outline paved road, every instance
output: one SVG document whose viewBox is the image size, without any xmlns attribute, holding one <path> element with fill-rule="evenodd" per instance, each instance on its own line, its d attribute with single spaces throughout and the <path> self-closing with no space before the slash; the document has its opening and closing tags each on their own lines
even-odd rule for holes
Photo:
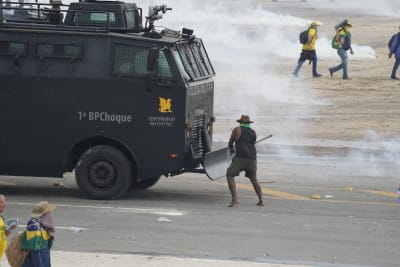
<svg viewBox="0 0 400 267">
<path fill-rule="evenodd" d="M 160 256 L 151 256 L 131 255 L 115 254 L 93 253 L 67 252 L 59 251 L 52 251 L 52 266 L 63 267 L 77 266 L 82 267 L 113 266 L 136 267 L 136 266 L 153 267 L 163 267 L 168 266 L 181 267 L 185 267 L 189 266 L 194 267 L 227 267 L 225 266 L 234 267 L 308 267 L 303 265 L 272 264 L 243 261 L 210 260 L 204 259 L 183 258 Z M 5 258 L 1 262 L 1 266 L 6 267 L 10 267 Z"/>
<path fill-rule="evenodd" d="M 68 175 L 66 182 L 67 187 L 59 187 L 61 180 L 2 177 L 1 191 L 7 196 L 8 206 L 5 215 L 26 220 L 32 206 L 35 202 L 45 199 L 58 206 L 55 215 L 58 228 L 54 251 L 84 252 L 102 254 L 160 256 L 214 260 L 243 261 L 247 262 L 321 266 L 398 266 L 398 254 L 400 230 L 398 226 L 400 219 L 398 195 L 394 192 L 396 177 L 361 176 L 357 174 L 331 176 L 330 169 L 340 168 L 338 163 L 333 167 L 331 161 L 322 162 L 294 159 L 284 162 L 274 159 L 260 158 L 260 179 L 266 198 L 266 206 L 262 208 L 256 206 L 256 198 L 248 180 L 242 177 L 237 179 L 241 204 L 237 207 L 228 209 L 229 195 L 224 179 L 213 182 L 198 174 L 187 174 L 172 178 L 164 178 L 150 190 L 131 193 L 122 200 L 98 201 L 84 199 L 74 187 L 72 180 Z M 314 195 L 319 195 L 322 199 L 310 199 Z"/>
</svg>

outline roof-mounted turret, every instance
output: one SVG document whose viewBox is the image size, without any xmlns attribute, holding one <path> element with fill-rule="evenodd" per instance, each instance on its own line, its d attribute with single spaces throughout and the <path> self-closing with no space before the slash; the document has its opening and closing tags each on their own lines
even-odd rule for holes
<svg viewBox="0 0 400 267">
<path fill-rule="evenodd" d="M 101 0 L 79 0 L 68 5 L 64 5 L 61 0 L 49 0 L 49 4 L 41 3 L 28 3 L 23 0 L 0 0 L 0 25 L 4 22 L 13 22 L 15 27 L 26 27 L 21 23 L 29 23 L 31 27 L 40 28 L 49 28 L 53 25 L 57 25 L 58 30 L 99 31 L 108 31 L 126 33 L 139 33 L 143 32 L 143 37 L 158 39 L 164 36 L 179 38 L 194 37 L 189 29 L 182 29 L 182 32 L 164 28 L 160 31 L 156 31 L 155 22 L 163 18 L 163 15 L 172 8 L 165 5 L 160 5 L 150 6 L 148 12 L 148 16 L 143 16 L 142 8 L 138 7 L 135 3 L 128 3 L 113 0 L 109 1 Z M 145 17 L 145 26 L 141 23 Z"/>
<path fill-rule="evenodd" d="M 126 3 L 119 1 L 103 1 L 87 0 L 85 1 L 70 3 L 64 23 L 66 25 L 97 27 L 103 27 L 108 28 L 111 30 L 122 30 L 129 31 L 129 30 L 138 32 L 143 31 L 142 20 L 142 11 L 140 7 L 139 9 L 135 3 Z"/>
<path fill-rule="evenodd" d="M 165 14 L 168 10 L 172 10 L 173 9 L 166 6 L 168 5 L 160 5 L 158 6 L 150 6 L 148 16 L 146 16 L 146 22 L 145 27 L 150 31 L 154 31 L 154 22 L 157 20 L 162 19 L 163 15 L 162 14 Z M 161 12 L 163 13 L 161 14 L 158 13 Z"/>
</svg>

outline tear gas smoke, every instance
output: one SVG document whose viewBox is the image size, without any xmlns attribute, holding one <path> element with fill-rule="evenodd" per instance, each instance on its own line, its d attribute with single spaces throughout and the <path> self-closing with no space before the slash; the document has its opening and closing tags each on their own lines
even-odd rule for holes
<svg viewBox="0 0 400 267">
<path fill-rule="evenodd" d="M 290 73 L 280 71 L 280 65 L 289 59 L 293 62 L 294 69 L 300 50 L 298 36 L 299 32 L 310 24 L 311 18 L 302 18 L 271 12 L 262 8 L 244 4 L 243 1 L 164 1 L 154 0 L 148 1 L 141 0 L 135 1 L 142 9 L 145 16 L 149 5 L 166 4 L 173 8 L 173 14 L 165 14 L 163 20 L 157 22 L 155 26 L 162 25 L 172 29 L 179 29 L 186 27 L 194 29 L 194 34 L 202 38 L 204 42 L 217 73 L 215 87 L 215 114 L 218 121 L 226 121 L 228 125 L 241 114 L 250 114 L 258 123 L 254 127 L 260 129 L 259 133 L 266 131 L 280 137 L 284 141 L 284 133 L 295 131 L 302 127 L 300 117 L 305 118 L 310 117 L 317 112 L 318 106 L 329 104 L 326 100 L 320 98 L 315 92 L 310 90 L 307 82 L 298 81 L 294 83 Z M 311 1 L 305 4 L 319 8 L 328 8 L 334 10 L 340 10 L 354 8 L 354 12 L 360 12 L 378 15 L 400 16 L 400 3 L 396 1 L 371 1 L 359 0 Z M 338 58 L 336 51 L 331 48 L 332 33 L 319 32 L 317 50 L 319 59 L 325 59 Z M 375 52 L 371 47 L 353 44 L 354 48 L 357 52 L 354 58 L 369 60 L 375 58 Z M 371 138 L 375 134 L 368 134 L 367 141 L 361 142 L 369 147 L 383 144 L 386 149 L 392 141 L 381 142 L 378 136 Z M 230 133 L 225 124 L 221 132 L 216 131 L 214 138 L 221 141 L 227 141 Z M 277 124 L 261 126 L 263 119 L 275 117 Z M 371 155 L 359 154 L 348 155 L 369 160 Z M 388 156 L 399 157 L 397 153 L 389 153 Z M 286 155 L 291 151 L 285 151 Z"/>
<path fill-rule="evenodd" d="M 378 0 L 380 1 L 372 0 L 308 0 L 309 5 L 318 8 L 326 8 L 331 10 L 344 11 L 349 11 L 353 13 L 360 14 L 365 14 L 377 16 L 381 16 L 400 17 L 400 2 L 397 0 Z"/>
<path fill-rule="evenodd" d="M 279 137 L 280 142 L 291 144 L 292 140 L 285 139 L 284 133 L 296 131 L 303 126 L 299 117 L 303 118 L 312 117 L 317 111 L 319 105 L 331 104 L 310 90 L 306 82 L 299 82 L 293 83 L 289 73 L 279 73 L 279 66 L 287 59 L 293 60 L 293 68 L 297 60 L 300 48 L 298 41 L 298 32 L 310 24 L 311 18 L 297 18 L 293 16 L 274 13 L 264 9 L 236 5 L 227 8 L 223 1 L 210 5 L 202 3 L 200 8 L 198 3 L 194 1 L 181 3 L 171 2 L 174 7 L 175 16 L 165 16 L 163 23 L 170 25 L 176 29 L 187 27 L 195 29 L 195 34 L 203 39 L 217 71 L 216 84 L 215 112 L 218 120 L 225 120 L 230 122 L 243 113 L 251 114 L 258 123 L 255 126 L 258 132 L 268 131 Z M 368 133 L 366 139 L 357 142 L 362 149 L 356 149 L 351 153 L 341 160 L 337 161 L 334 170 L 344 175 L 349 174 L 349 167 L 354 173 L 373 174 L 380 175 L 383 168 L 381 164 L 383 160 L 394 162 L 400 157 L 392 150 L 387 150 L 396 140 L 381 141 L 376 134 Z M 317 45 L 319 59 L 327 59 L 338 58 L 335 50 L 331 46 L 332 33 L 320 32 Z M 354 43 L 353 47 L 356 53 L 351 59 L 372 60 L 376 57 L 375 52 L 372 48 Z M 285 156 L 300 157 L 308 156 L 306 151 L 277 151 Z M 223 132 L 216 131 L 215 140 L 226 141 L 230 135 L 225 126 Z M 259 126 L 265 121 L 275 121 L 270 117 L 275 117 L 276 125 Z M 379 151 L 370 148 L 384 145 Z M 354 161 L 354 165 L 349 166 L 349 162 Z M 327 8 L 335 8 L 330 7 L 331 3 L 327 3 Z M 381 14 L 385 13 L 382 7 Z M 314 1 L 309 4 L 314 5 Z"/>
</svg>

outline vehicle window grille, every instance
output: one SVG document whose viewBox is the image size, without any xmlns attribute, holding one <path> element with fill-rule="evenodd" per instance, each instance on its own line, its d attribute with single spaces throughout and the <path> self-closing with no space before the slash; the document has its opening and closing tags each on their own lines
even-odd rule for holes
<svg viewBox="0 0 400 267">
<path fill-rule="evenodd" d="M 208 55 L 202 42 L 200 39 L 198 43 L 197 41 L 197 49 L 198 47 L 197 53 L 201 58 L 202 63 L 205 68 L 208 75 L 212 75 L 216 73 L 215 72 L 208 57 Z"/>
<path fill-rule="evenodd" d="M 127 27 L 137 27 L 137 22 L 136 24 L 137 18 L 137 12 L 135 11 L 127 10 L 129 11 L 125 11 L 125 16 L 127 24 Z"/>
<path fill-rule="evenodd" d="M 138 76 L 145 76 L 147 72 L 147 64 L 148 56 L 149 52 L 147 48 L 143 47 L 123 45 L 116 44 L 114 47 L 113 73 L 117 75 Z"/>
<path fill-rule="evenodd" d="M 159 56 L 158 67 L 157 71 L 157 75 L 164 78 L 172 78 L 172 73 L 169 64 L 165 55 L 163 51 L 160 51 Z"/>
<path fill-rule="evenodd" d="M 105 25 L 109 24 L 112 25 L 116 24 L 115 12 L 75 12 L 74 15 L 73 19 L 73 23 L 77 25 Z"/>
<path fill-rule="evenodd" d="M 36 53 L 37 51 L 37 56 L 41 57 L 42 58 L 58 58 L 73 59 L 77 59 L 81 58 L 82 54 L 82 48 L 80 45 L 70 44 L 49 44 L 45 43 L 47 44 L 39 44 L 38 43 Z"/>
<path fill-rule="evenodd" d="M 195 57 L 191 49 L 190 50 L 190 45 L 187 43 L 186 43 L 182 45 L 181 50 L 183 54 L 182 60 L 186 70 L 188 71 L 189 75 L 196 78 L 201 76 L 200 72 L 195 60 Z"/>
<path fill-rule="evenodd" d="M 194 80 L 200 79 L 204 77 L 208 77 L 214 75 L 215 73 L 207 54 L 201 39 L 193 40 L 189 42 L 182 42 L 177 45 L 178 51 L 184 68 L 188 75 Z"/>
<path fill-rule="evenodd" d="M 0 41 L 0 55 L 13 56 L 26 56 L 26 43 L 22 42 L 14 42 L 4 41 Z"/>
<path fill-rule="evenodd" d="M 206 146 L 204 138 L 205 124 L 205 117 L 204 115 L 194 116 L 193 127 L 192 149 L 193 157 L 194 159 L 202 158 L 205 152 L 205 148 Z"/>
</svg>

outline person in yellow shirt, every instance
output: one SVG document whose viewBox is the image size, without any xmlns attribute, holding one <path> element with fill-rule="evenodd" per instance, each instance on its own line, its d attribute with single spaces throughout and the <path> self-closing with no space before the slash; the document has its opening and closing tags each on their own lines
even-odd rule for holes
<svg viewBox="0 0 400 267">
<path fill-rule="evenodd" d="M 293 75 L 298 78 L 298 73 L 301 68 L 303 64 L 306 60 L 310 60 L 311 63 L 312 61 L 312 73 L 313 77 L 319 77 L 322 75 L 317 72 L 317 57 L 315 48 L 315 44 L 317 39 L 317 27 L 319 26 L 318 22 L 314 21 L 313 21 L 310 26 L 308 30 L 308 38 L 307 43 L 302 45 L 302 51 L 296 67 L 294 71 L 293 70 Z"/>
<path fill-rule="evenodd" d="M 5 251 L 7 247 L 7 237 L 9 233 L 11 230 L 16 228 L 16 225 L 14 225 L 8 232 L 6 223 L 3 217 L 3 216 L 0 215 L 0 260 L 2 259 L 5 253 Z M 5 197 L 4 195 L 0 194 L 0 213 L 1 215 L 4 211 L 6 206 L 6 202 Z"/>
<path fill-rule="evenodd" d="M 0 260 L 3 258 L 5 251 L 7 247 L 7 246 L 6 225 L 2 216 L 0 216 Z M 5 199 L 4 195 L 0 195 L 0 213 L 4 213 L 3 212 L 5 208 Z"/>
</svg>

